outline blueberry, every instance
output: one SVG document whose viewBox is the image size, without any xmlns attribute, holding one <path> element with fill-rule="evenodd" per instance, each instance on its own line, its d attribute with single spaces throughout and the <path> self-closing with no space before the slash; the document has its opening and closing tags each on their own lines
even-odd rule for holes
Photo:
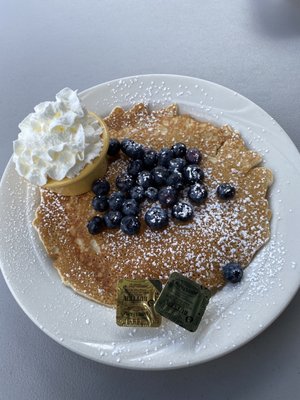
<svg viewBox="0 0 300 400">
<path fill-rule="evenodd" d="M 198 182 L 202 182 L 204 178 L 204 174 L 202 170 L 198 165 L 192 164 L 187 166 L 186 166 L 183 171 L 183 175 L 185 179 L 189 184 L 193 184 Z"/>
<path fill-rule="evenodd" d="M 177 190 L 170 186 L 167 186 L 159 190 L 158 195 L 158 199 L 161 204 L 162 205 L 167 207 L 172 206 L 176 203 L 177 199 Z"/>
<path fill-rule="evenodd" d="M 156 151 L 150 149 L 146 149 L 148 150 L 145 150 L 143 160 L 144 164 L 147 169 L 151 169 L 155 167 L 157 164 L 158 160 L 158 156 Z"/>
<path fill-rule="evenodd" d="M 152 201 L 156 201 L 158 198 L 158 189 L 154 187 L 149 187 L 145 192 L 145 196 L 148 200 Z"/>
<path fill-rule="evenodd" d="M 167 179 L 169 175 L 169 171 L 164 167 L 160 166 L 156 166 L 151 172 L 152 179 L 155 186 L 162 186 L 166 184 Z"/>
<path fill-rule="evenodd" d="M 181 143 L 175 143 L 171 148 L 171 149 L 173 153 L 174 157 L 184 157 L 186 153 L 186 148 L 185 144 Z"/>
<path fill-rule="evenodd" d="M 235 195 L 235 193 L 236 191 L 234 186 L 228 183 L 221 183 L 217 188 L 217 194 L 219 198 L 223 200 L 227 200 L 232 199 Z"/>
<path fill-rule="evenodd" d="M 143 161 L 141 160 L 133 160 L 129 162 L 127 169 L 127 173 L 133 176 L 133 177 L 137 177 L 138 173 L 142 171 L 143 169 Z"/>
<path fill-rule="evenodd" d="M 194 202 L 199 204 L 204 202 L 206 199 L 208 195 L 207 191 L 204 185 L 199 183 L 196 183 L 190 187 L 188 191 L 188 197 Z"/>
<path fill-rule="evenodd" d="M 104 219 L 105 225 L 109 228 L 116 228 L 120 226 L 121 219 L 124 217 L 120 211 L 109 211 L 104 215 Z"/>
<path fill-rule="evenodd" d="M 122 218 L 120 226 L 122 231 L 127 234 L 130 235 L 137 234 L 140 228 L 140 224 L 139 220 L 137 216 L 136 216 L 129 215 Z"/>
<path fill-rule="evenodd" d="M 174 172 L 170 174 L 167 180 L 167 185 L 170 186 L 174 187 L 177 190 L 182 190 L 184 187 L 184 182 L 182 174 L 180 172 L 174 171 Z"/>
<path fill-rule="evenodd" d="M 87 226 L 89 233 L 93 235 L 98 234 L 100 233 L 104 226 L 104 223 L 103 218 L 99 217 L 100 216 L 95 216 L 88 222 Z"/>
<path fill-rule="evenodd" d="M 137 215 L 139 212 L 139 205 L 137 201 L 133 199 L 127 199 L 129 200 L 125 200 L 122 207 L 122 211 L 124 215 Z"/>
<path fill-rule="evenodd" d="M 146 213 L 145 214 L 145 221 L 146 223 L 151 229 L 156 230 L 161 229 L 167 226 L 169 220 L 167 211 L 158 206 L 151 207 L 153 208 L 148 209 Z"/>
<path fill-rule="evenodd" d="M 114 138 L 111 138 L 109 141 L 109 145 L 107 153 L 110 156 L 115 156 L 119 153 L 121 146 L 120 141 Z"/>
<path fill-rule="evenodd" d="M 135 160 L 138 159 L 142 159 L 142 158 L 144 154 L 144 150 L 142 145 L 133 141 L 134 140 L 126 139 L 123 142 L 122 140 L 121 147 L 122 151 L 129 157 Z"/>
<path fill-rule="evenodd" d="M 121 149 L 125 154 L 125 149 L 129 146 L 135 143 L 134 142 L 134 141 L 130 139 L 126 138 L 122 140 L 120 146 L 121 144 Z"/>
<path fill-rule="evenodd" d="M 243 270 L 240 265 L 240 264 L 232 262 L 229 263 L 222 267 L 222 269 L 224 277 L 226 280 L 232 283 L 235 283 L 240 282 L 243 276 Z"/>
<path fill-rule="evenodd" d="M 181 173 L 186 165 L 186 161 L 184 159 L 180 158 L 177 158 L 170 160 L 168 170 L 171 172 L 177 171 Z"/>
<path fill-rule="evenodd" d="M 141 186 L 145 189 L 147 189 L 150 185 L 151 187 L 152 181 L 152 176 L 150 172 L 144 170 L 139 173 L 137 177 L 136 182 L 139 186 Z"/>
<path fill-rule="evenodd" d="M 98 196 L 105 195 L 109 192 L 110 188 L 110 184 L 109 183 L 106 179 L 97 179 L 97 180 L 93 182 L 92 189 L 93 192 Z"/>
<path fill-rule="evenodd" d="M 173 158 L 173 154 L 172 150 L 171 150 L 167 148 L 163 148 L 159 151 L 158 156 L 158 165 L 166 167 L 170 166 L 169 165 L 170 160 Z"/>
<path fill-rule="evenodd" d="M 116 181 L 116 185 L 119 190 L 123 192 L 128 192 L 134 185 L 134 178 L 130 175 L 126 173 L 125 173 L 118 176 L 117 175 Z"/>
<path fill-rule="evenodd" d="M 123 204 L 125 200 L 125 197 L 123 193 L 119 192 L 115 192 L 111 194 L 108 200 L 110 210 L 114 211 L 118 211 L 122 209 Z"/>
<path fill-rule="evenodd" d="M 106 211 L 108 208 L 108 201 L 107 196 L 103 195 L 99 196 L 95 196 L 92 201 L 92 207 L 97 211 Z"/>
<path fill-rule="evenodd" d="M 185 157 L 187 162 L 191 164 L 197 164 L 201 161 L 202 157 L 202 155 L 200 151 L 196 148 L 190 148 L 186 151 L 186 155 Z"/>
<path fill-rule="evenodd" d="M 180 201 L 179 200 L 172 208 L 172 216 L 177 219 L 181 221 L 187 221 L 193 218 L 194 212 L 193 208 L 190 204 Z"/>
<path fill-rule="evenodd" d="M 140 186 L 134 186 L 130 191 L 130 197 L 138 202 L 142 202 L 144 199 L 145 195 L 144 188 Z"/>
</svg>

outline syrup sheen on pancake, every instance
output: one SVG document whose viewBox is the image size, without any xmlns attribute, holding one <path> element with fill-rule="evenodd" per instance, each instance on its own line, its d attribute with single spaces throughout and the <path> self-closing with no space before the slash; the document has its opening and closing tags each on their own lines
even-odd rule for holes
<svg viewBox="0 0 300 400">
<path fill-rule="evenodd" d="M 164 284 L 171 273 L 178 272 L 212 290 L 217 290 L 225 284 L 221 267 L 230 261 L 239 262 L 244 268 L 248 265 L 256 252 L 269 240 L 271 213 L 266 196 L 273 179 L 271 170 L 258 166 L 262 160 L 261 155 L 247 148 L 240 134 L 228 126 L 218 127 L 206 122 L 197 120 L 186 114 L 180 115 L 175 104 L 157 111 L 151 111 L 143 104 L 138 104 L 127 111 L 117 106 L 105 120 L 111 138 L 130 138 L 155 149 L 171 146 L 177 142 L 183 142 L 189 147 L 198 147 L 204 156 L 201 165 L 205 173 L 205 184 L 208 189 L 208 199 L 204 204 L 194 205 L 195 215 L 193 220 L 187 223 L 179 223 L 172 220 L 167 228 L 161 231 L 151 231 L 143 220 L 146 210 L 153 204 L 146 201 L 142 204 L 140 216 L 141 230 L 138 235 L 127 236 L 119 230 L 108 229 L 95 236 L 89 234 L 86 227 L 87 221 L 96 215 L 102 215 L 91 208 L 91 201 L 94 195 L 90 192 L 79 196 L 66 197 L 41 188 L 41 200 L 33 223 L 64 284 L 71 287 L 78 293 L 99 303 L 115 307 L 116 297 L 116 287 L 119 279 L 160 279 Z M 115 191 L 115 177 L 127 167 L 128 159 L 122 155 L 118 159 L 110 162 L 106 177 Z M 219 200 L 216 195 L 217 186 L 223 182 L 231 182 L 236 188 L 236 195 L 234 199 L 226 202 Z M 185 190 L 182 198 L 187 199 Z"/>
</svg>

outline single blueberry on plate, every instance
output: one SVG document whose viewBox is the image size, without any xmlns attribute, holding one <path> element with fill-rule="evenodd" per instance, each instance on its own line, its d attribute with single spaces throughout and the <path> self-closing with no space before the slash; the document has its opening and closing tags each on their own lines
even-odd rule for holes
<svg viewBox="0 0 300 400">
<path fill-rule="evenodd" d="M 219 198 L 223 200 L 227 200 L 232 199 L 235 195 L 235 193 L 236 191 L 234 186 L 228 183 L 221 183 L 217 188 L 217 194 Z"/>
<path fill-rule="evenodd" d="M 151 187 L 152 181 L 152 176 L 150 172 L 144 170 L 139 173 L 136 180 L 137 185 L 141 186 L 145 189 L 147 189 L 150 185 Z"/>
<path fill-rule="evenodd" d="M 155 150 L 147 149 L 146 151 L 145 149 L 143 160 L 145 168 L 150 169 L 154 168 L 157 164 L 158 160 L 158 156 L 156 151 Z"/>
<path fill-rule="evenodd" d="M 104 226 L 104 223 L 103 218 L 99 217 L 100 216 L 95 216 L 88 222 L 87 227 L 89 233 L 93 235 L 98 234 L 101 232 Z"/>
<path fill-rule="evenodd" d="M 104 219 L 105 225 L 109 228 L 116 228 L 120 226 L 120 223 L 123 217 L 123 214 L 119 211 L 109 211 L 104 215 Z"/>
<path fill-rule="evenodd" d="M 128 199 L 124 201 L 122 208 L 122 213 L 125 215 L 137 215 L 139 212 L 139 205 L 137 201 L 133 199 Z"/>
<path fill-rule="evenodd" d="M 161 204 L 162 205 L 168 207 L 172 206 L 176 203 L 178 195 L 177 194 L 177 190 L 170 186 L 166 186 L 159 190 L 158 195 L 158 199 Z"/>
<path fill-rule="evenodd" d="M 184 157 L 186 153 L 186 145 L 183 143 L 179 143 L 181 142 L 174 144 L 171 148 L 171 149 L 173 153 L 174 157 Z"/>
<path fill-rule="evenodd" d="M 243 276 L 243 270 L 240 265 L 240 264 L 232 262 L 229 263 L 222 267 L 222 269 L 224 277 L 226 280 L 232 283 L 235 283 L 240 282 Z"/>
<path fill-rule="evenodd" d="M 137 216 L 130 215 L 122 218 L 120 225 L 121 230 L 126 234 L 131 235 L 133 235 L 139 232 L 140 228 L 140 222 Z"/>
<path fill-rule="evenodd" d="M 167 168 L 160 166 L 156 166 L 151 172 L 151 174 L 154 186 L 161 186 L 165 185 L 168 177 L 170 173 Z"/>
<path fill-rule="evenodd" d="M 154 187 L 148 187 L 145 192 L 145 196 L 148 200 L 152 201 L 156 201 L 158 198 L 158 189 Z"/>
<path fill-rule="evenodd" d="M 202 155 L 200 151 L 196 148 L 189 148 L 186 153 L 186 157 L 185 155 L 186 161 L 190 164 L 197 164 L 201 161 L 202 157 Z"/>
<path fill-rule="evenodd" d="M 204 202 L 206 199 L 208 195 L 208 193 L 206 187 L 202 184 L 198 183 L 196 183 L 190 187 L 188 191 L 188 195 L 189 199 L 196 203 L 200 204 Z"/>
<path fill-rule="evenodd" d="M 119 190 L 123 192 L 128 192 L 134 185 L 134 178 L 130 175 L 126 173 L 124 173 L 116 177 L 116 185 Z"/>
<path fill-rule="evenodd" d="M 193 208 L 190 204 L 180 201 L 179 200 L 172 208 L 172 216 L 177 219 L 181 221 L 187 221 L 192 219 L 194 214 L 194 212 Z"/>
<path fill-rule="evenodd" d="M 144 188 L 140 186 L 134 186 L 130 191 L 130 197 L 138 202 L 142 202 L 144 200 L 145 194 Z"/>
<path fill-rule="evenodd" d="M 130 161 L 127 168 L 127 172 L 128 174 L 134 176 L 132 177 L 137 177 L 138 173 L 142 171 L 143 169 L 143 161 L 141 160 L 133 160 L 131 161 Z"/>
<path fill-rule="evenodd" d="M 100 196 L 95 196 L 92 201 L 92 207 L 97 211 L 101 211 L 99 212 L 105 211 L 107 210 L 109 206 L 108 205 L 108 199 L 106 195 L 102 195 Z"/>
<path fill-rule="evenodd" d="M 163 166 L 167 168 L 169 165 L 170 160 L 173 158 L 173 151 L 168 148 L 162 148 L 158 153 L 158 165 Z"/>
<path fill-rule="evenodd" d="M 151 229 L 156 230 L 161 229 L 167 226 L 169 220 L 167 211 L 163 209 L 159 206 L 155 206 L 151 208 L 146 211 L 145 216 L 145 221 L 146 223 Z"/>
<path fill-rule="evenodd" d="M 120 151 L 121 145 L 118 139 L 112 138 L 109 141 L 109 145 L 107 153 L 110 156 L 114 156 L 118 155 L 119 151 Z"/>
<path fill-rule="evenodd" d="M 120 192 L 115 192 L 111 194 L 108 200 L 110 210 L 115 211 L 120 211 L 122 208 L 125 198 L 124 194 Z"/>
<path fill-rule="evenodd" d="M 177 171 L 173 171 L 169 176 L 166 183 L 167 183 L 168 186 L 172 186 L 173 187 L 177 190 L 182 190 L 184 187 L 184 181 L 183 177 L 181 173 Z"/>
<path fill-rule="evenodd" d="M 181 173 L 186 165 L 186 161 L 182 158 L 175 158 L 171 160 L 170 160 L 168 169 L 170 172 L 174 172 L 176 171 Z"/>
<path fill-rule="evenodd" d="M 109 183 L 106 179 L 97 179 L 97 180 L 93 182 L 92 189 L 93 192 L 98 196 L 105 195 L 109 192 L 110 188 L 110 184 Z"/>
<path fill-rule="evenodd" d="M 204 174 L 202 170 L 198 165 L 192 164 L 187 166 L 186 166 L 183 171 L 183 175 L 188 184 L 193 184 L 198 182 L 202 182 L 204 178 Z"/>
</svg>

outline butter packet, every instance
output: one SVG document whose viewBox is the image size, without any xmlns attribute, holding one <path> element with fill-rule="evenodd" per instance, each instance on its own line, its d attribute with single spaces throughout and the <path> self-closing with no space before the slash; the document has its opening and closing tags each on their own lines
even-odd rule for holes
<svg viewBox="0 0 300 400">
<path fill-rule="evenodd" d="M 170 276 L 155 305 L 155 310 L 161 315 L 189 331 L 192 332 L 196 331 L 198 327 L 209 301 L 211 293 L 208 289 L 178 273 L 174 272 Z"/>
<path fill-rule="evenodd" d="M 154 305 L 162 289 L 161 281 L 148 279 L 143 280 L 135 279 L 123 279 L 118 282 L 117 289 L 117 302 L 116 319 L 117 325 L 124 327 L 159 327 L 161 324 L 161 316 L 154 310 Z"/>
</svg>

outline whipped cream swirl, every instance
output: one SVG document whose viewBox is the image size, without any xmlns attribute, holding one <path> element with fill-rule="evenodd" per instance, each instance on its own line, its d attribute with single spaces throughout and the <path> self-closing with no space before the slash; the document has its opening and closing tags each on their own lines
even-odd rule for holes
<svg viewBox="0 0 300 400">
<path fill-rule="evenodd" d="M 81 103 L 76 91 L 64 87 L 56 96 L 56 101 L 49 101 L 41 103 L 34 108 L 34 113 L 29 114 L 19 125 L 20 132 L 13 144 L 14 148 L 13 160 L 15 163 L 17 172 L 22 176 L 35 185 L 44 186 L 49 178 L 60 181 L 66 177 L 73 178 L 88 164 L 92 162 L 99 154 L 103 145 L 102 134 L 103 129 L 99 124 L 87 111 Z"/>
</svg>

